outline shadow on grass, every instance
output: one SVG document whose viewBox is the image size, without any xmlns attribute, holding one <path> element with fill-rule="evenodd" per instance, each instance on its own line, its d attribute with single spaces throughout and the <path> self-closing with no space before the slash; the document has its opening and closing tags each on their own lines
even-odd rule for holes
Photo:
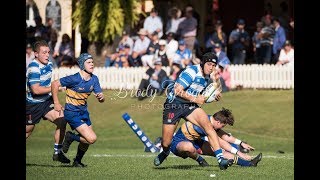
<svg viewBox="0 0 320 180">
<path fill-rule="evenodd" d="M 198 165 L 173 165 L 169 166 L 159 167 L 154 167 L 152 168 L 161 170 L 170 169 L 176 169 L 187 170 L 191 169 L 196 170 L 205 170 L 212 171 L 212 167 L 216 167 L 219 168 L 218 165 L 211 165 L 204 167 L 202 167 Z"/>
<path fill-rule="evenodd" d="M 65 167 L 67 168 L 74 167 L 70 164 L 64 164 L 58 165 L 44 164 L 31 164 L 27 163 L 26 166 L 30 166 L 31 168 L 31 166 L 46 167 L 58 167 L 56 168 Z"/>
</svg>

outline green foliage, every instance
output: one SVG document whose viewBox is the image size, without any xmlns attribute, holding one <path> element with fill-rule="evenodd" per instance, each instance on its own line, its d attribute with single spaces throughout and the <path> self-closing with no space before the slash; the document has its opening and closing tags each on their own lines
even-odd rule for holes
<svg viewBox="0 0 320 180">
<path fill-rule="evenodd" d="M 139 3 L 137 0 L 122 0 L 121 3 L 123 10 L 124 8 L 125 18 L 125 22 L 126 24 L 130 24 L 131 26 L 132 27 L 137 24 L 137 23 L 139 20 L 139 14 L 137 10 Z M 142 12 L 144 16 L 146 14 Z"/>
<path fill-rule="evenodd" d="M 139 20 L 139 14 L 137 8 L 140 2 L 141 1 L 135 0 L 94 0 L 96 1 L 88 0 L 80 0 L 74 3 L 76 3 L 72 16 L 72 27 L 75 29 L 79 24 L 79 30 L 82 36 L 88 38 L 90 42 L 95 42 L 112 43 L 116 35 L 120 35 L 124 28 L 124 24 L 130 24 L 132 28 Z"/>
<path fill-rule="evenodd" d="M 87 0 L 81 0 L 76 2 L 75 9 L 73 10 L 72 17 L 72 26 L 74 30 L 78 24 L 79 26 L 79 31 L 81 34 L 81 36 L 86 37 L 87 39 L 90 28 L 88 25 L 90 21 L 92 12 L 91 10 L 93 7 L 95 3 L 95 1 Z"/>
<path fill-rule="evenodd" d="M 109 43 L 114 39 L 116 34 L 121 35 L 122 32 L 124 27 L 124 16 L 122 8 L 121 8 L 119 0 L 110 0 L 107 9 L 106 18 L 106 22 L 104 26 L 103 40 L 104 39 L 107 43 Z"/>
</svg>

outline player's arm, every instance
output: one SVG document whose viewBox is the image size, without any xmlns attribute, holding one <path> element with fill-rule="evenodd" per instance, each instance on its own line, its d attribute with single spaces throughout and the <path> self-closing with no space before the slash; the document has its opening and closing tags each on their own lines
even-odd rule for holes
<svg viewBox="0 0 320 180">
<path fill-rule="evenodd" d="M 251 160 L 251 156 L 250 156 L 246 154 L 242 153 L 232 146 L 226 141 L 219 137 L 219 143 L 222 149 L 223 149 L 232 153 L 233 154 L 237 155 L 242 158 L 247 160 Z"/>
<path fill-rule="evenodd" d="M 234 143 L 235 144 L 240 145 L 244 148 L 252 151 L 256 148 L 254 148 L 250 145 L 244 142 L 239 139 L 238 139 L 233 136 L 232 136 L 221 129 L 218 131 L 217 132 L 218 136 L 222 138 L 224 140 L 230 143 Z"/>
<path fill-rule="evenodd" d="M 96 80 L 94 86 L 94 94 L 96 98 L 97 98 L 100 103 L 104 102 L 105 100 L 104 95 L 102 91 L 102 89 L 100 85 L 99 80 L 96 76 L 93 77 L 97 79 Z"/>
<path fill-rule="evenodd" d="M 50 93 L 51 89 L 51 87 L 41 86 L 40 83 L 40 70 L 38 66 L 32 65 L 34 66 L 29 67 L 28 70 L 28 80 L 30 85 L 30 89 L 33 94 L 38 95 L 46 94 Z"/>
<path fill-rule="evenodd" d="M 59 88 L 61 85 L 59 78 L 58 80 L 54 80 L 51 84 L 51 91 L 54 103 L 54 108 L 55 110 L 61 112 L 59 111 L 63 110 L 63 106 L 60 103 L 58 97 Z"/>
<path fill-rule="evenodd" d="M 200 95 L 199 95 L 195 97 L 191 95 L 190 95 L 185 91 L 183 86 L 181 84 L 177 83 L 175 83 L 174 87 L 174 91 L 175 95 L 176 95 L 182 98 L 190 101 L 191 102 L 196 103 L 201 105 L 204 104 L 205 100 L 204 96 Z"/>
<path fill-rule="evenodd" d="M 31 89 L 32 93 L 36 95 L 47 94 L 51 92 L 51 87 L 48 87 L 40 86 L 40 83 L 36 83 L 36 84 L 31 85 Z"/>
<path fill-rule="evenodd" d="M 175 84 L 174 85 L 174 93 L 175 95 L 187 100 L 201 105 L 204 104 L 205 100 L 205 97 L 201 95 L 196 96 L 196 97 L 187 93 L 185 90 L 185 89 L 191 85 L 194 80 L 196 76 L 196 72 L 195 70 L 191 68 L 187 68 L 180 74 Z"/>
</svg>

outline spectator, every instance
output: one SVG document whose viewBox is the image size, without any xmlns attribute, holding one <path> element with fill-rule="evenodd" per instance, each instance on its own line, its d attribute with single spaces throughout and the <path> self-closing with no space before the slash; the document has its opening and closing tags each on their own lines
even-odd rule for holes
<svg viewBox="0 0 320 180">
<path fill-rule="evenodd" d="M 232 31 L 229 37 L 229 44 L 231 44 L 233 64 L 245 64 L 246 54 L 246 52 L 248 48 L 250 43 L 250 39 L 249 34 L 244 28 L 245 28 L 245 22 L 243 19 L 239 19 L 237 23 L 237 28 Z"/>
<path fill-rule="evenodd" d="M 54 21 L 52 18 L 48 18 L 46 24 L 45 28 L 46 28 L 45 32 L 47 33 L 44 36 L 45 40 L 48 42 L 50 41 L 52 36 L 57 36 L 58 38 L 58 33 L 57 29 L 56 29 L 53 27 Z"/>
<path fill-rule="evenodd" d="M 171 32 L 170 31 L 167 35 L 166 52 L 167 57 L 169 61 L 169 65 L 171 66 L 173 61 L 173 58 L 175 54 L 178 49 L 178 42 L 179 41 L 175 40 L 175 34 Z"/>
<path fill-rule="evenodd" d="M 262 36 L 261 31 L 263 27 L 263 23 L 261 22 L 257 22 L 256 27 L 256 31 L 255 31 L 253 36 L 252 39 L 253 46 L 254 58 L 257 64 L 263 64 L 263 59 L 261 51 L 261 42 Z"/>
<path fill-rule="evenodd" d="M 134 41 L 133 40 L 129 35 L 127 32 L 128 31 L 123 31 L 122 36 L 122 37 L 119 43 L 118 48 L 121 46 L 125 46 L 126 44 L 129 45 L 130 49 L 129 55 L 133 54 L 132 53 Z"/>
<path fill-rule="evenodd" d="M 181 64 L 177 62 L 173 62 L 173 64 L 172 64 L 169 78 L 170 80 L 175 81 L 183 70 L 184 70 L 181 66 Z"/>
<path fill-rule="evenodd" d="M 35 32 L 34 37 L 35 35 L 36 40 L 46 40 L 44 41 L 48 42 L 47 34 L 46 30 L 47 30 L 43 23 L 42 22 L 42 18 L 40 16 L 36 16 L 34 19 L 36 25 L 35 28 Z"/>
<path fill-rule="evenodd" d="M 174 57 L 174 61 L 176 61 L 181 64 L 182 68 L 185 68 L 187 66 L 192 65 L 192 54 L 191 50 L 186 47 L 186 42 L 184 40 L 180 40 L 179 42 L 179 46 L 177 51 L 176 52 L 177 55 Z"/>
<path fill-rule="evenodd" d="M 154 64 L 155 59 L 157 59 L 159 48 L 159 41 L 158 34 L 156 31 L 152 33 L 151 37 L 151 41 L 147 49 L 146 54 L 141 57 L 141 60 L 144 67 L 150 66 L 148 67 L 153 67 L 153 62 Z"/>
<path fill-rule="evenodd" d="M 186 11 L 185 18 L 179 25 L 177 31 L 178 39 L 182 39 L 186 42 L 186 46 L 189 50 L 193 51 L 196 40 L 197 32 L 197 27 L 198 23 L 196 19 L 193 16 L 193 10 L 189 8 L 187 8 Z"/>
<path fill-rule="evenodd" d="M 284 29 L 280 24 L 280 22 L 278 18 L 275 18 L 273 21 L 273 25 L 275 29 L 275 35 L 273 39 L 273 59 L 272 64 L 275 64 L 278 60 L 280 52 L 286 41 L 286 34 Z"/>
<path fill-rule="evenodd" d="M 35 57 L 34 52 L 32 48 L 31 44 L 27 44 L 26 49 L 26 67 L 27 69 L 29 64 Z"/>
<path fill-rule="evenodd" d="M 281 49 L 278 61 L 277 60 L 277 64 L 292 66 L 293 68 L 294 64 L 294 48 L 293 48 L 291 43 L 288 39 L 285 43 L 284 47 Z"/>
<path fill-rule="evenodd" d="M 146 72 L 146 73 L 145 77 L 141 80 L 137 93 L 138 100 L 142 100 L 147 97 L 150 97 L 156 94 L 157 93 L 162 93 L 166 87 L 162 87 L 162 85 L 167 79 L 168 78 L 166 73 L 162 68 L 162 64 L 160 59 L 159 59 L 155 61 L 154 66 L 156 67 L 152 68 L 150 67 Z"/>
<path fill-rule="evenodd" d="M 176 7 L 174 7 L 169 10 L 169 16 L 170 18 L 167 23 L 166 28 L 166 34 L 171 33 L 169 32 L 176 34 L 177 32 L 178 27 L 181 21 L 182 21 L 186 18 L 184 17 L 180 18 L 181 16 L 181 10 Z"/>
<path fill-rule="evenodd" d="M 228 64 L 230 64 L 230 62 L 229 58 L 228 58 L 226 53 L 222 51 L 222 47 L 221 44 L 217 43 L 214 45 L 214 51 L 216 55 L 218 58 L 218 65 L 220 61 L 221 62 L 224 62 Z"/>
<path fill-rule="evenodd" d="M 147 37 L 146 37 L 148 33 L 147 34 L 147 30 L 141 28 L 137 34 L 139 35 L 139 39 L 136 40 L 134 44 L 133 51 L 131 56 L 129 56 L 129 63 L 131 67 L 135 67 L 142 66 L 141 56 L 142 56 L 146 53 L 150 43 L 150 39 Z"/>
<path fill-rule="evenodd" d="M 226 92 L 230 90 L 231 89 L 231 85 L 230 80 L 231 78 L 229 69 L 230 61 L 229 61 L 226 59 L 219 61 L 217 68 L 219 76 L 221 77 L 219 77 L 221 84 L 222 88 L 222 92 Z"/>
<path fill-rule="evenodd" d="M 166 51 L 167 53 L 166 42 L 167 44 L 166 40 L 162 39 L 160 39 L 159 42 L 159 49 L 157 57 L 159 57 L 161 60 L 162 66 L 168 66 L 170 65 L 167 55 Z"/>
<path fill-rule="evenodd" d="M 206 43 L 206 47 L 208 49 L 205 51 L 212 51 L 214 47 L 214 44 L 219 43 L 221 45 L 222 49 L 221 50 L 225 52 L 226 52 L 227 46 L 226 48 L 227 42 L 227 38 L 226 33 L 222 31 L 222 27 L 223 27 L 222 23 L 219 19 L 216 23 L 215 27 L 215 31 L 214 32 L 208 39 Z"/>
<path fill-rule="evenodd" d="M 105 67 L 129 67 L 129 63 L 128 61 L 130 50 L 130 46 L 127 44 L 126 43 L 123 47 L 121 44 L 119 48 L 117 48 L 116 52 L 109 57 L 106 57 L 105 62 L 104 68 Z"/>
<path fill-rule="evenodd" d="M 163 24 L 161 19 L 158 15 L 157 9 L 153 8 L 152 9 L 149 16 L 145 19 L 143 26 L 144 29 L 147 30 L 148 36 L 151 40 L 152 33 L 154 33 L 155 31 L 159 34 L 158 35 L 159 40 L 163 35 Z"/>
<path fill-rule="evenodd" d="M 56 45 L 54 55 L 53 53 L 53 58 L 57 58 L 57 63 L 58 67 L 65 66 L 72 66 L 75 64 L 74 59 L 74 47 L 71 40 L 70 36 L 67 34 L 63 34 L 62 37 L 62 41 L 60 42 L 61 43 Z"/>
<path fill-rule="evenodd" d="M 272 54 L 273 40 L 275 32 L 273 28 L 271 19 L 267 18 L 265 21 L 265 22 L 264 26 L 260 32 L 260 37 L 261 37 L 260 41 L 261 47 L 261 53 L 262 63 L 265 64 L 270 64 L 271 62 Z"/>
</svg>

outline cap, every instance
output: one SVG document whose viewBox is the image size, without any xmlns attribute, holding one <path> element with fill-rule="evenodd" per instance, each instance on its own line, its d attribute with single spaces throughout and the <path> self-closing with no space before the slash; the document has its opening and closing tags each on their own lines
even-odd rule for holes
<svg viewBox="0 0 320 180">
<path fill-rule="evenodd" d="M 153 12 L 157 13 L 157 10 L 154 8 L 152 8 L 150 12 L 152 13 Z"/>
<path fill-rule="evenodd" d="M 154 65 L 162 65 L 161 59 L 157 59 L 154 63 Z"/>
<path fill-rule="evenodd" d="M 166 45 L 167 44 L 166 40 L 162 39 L 159 40 L 159 45 L 161 46 L 162 45 Z"/>
<path fill-rule="evenodd" d="M 217 20 L 216 22 L 216 26 L 221 25 L 222 25 L 222 24 L 221 20 Z"/>
<path fill-rule="evenodd" d="M 158 33 L 159 32 L 155 31 L 150 35 L 155 36 L 153 35 L 158 35 Z"/>
<path fill-rule="evenodd" d="M 172 64 L 172 66 L 175 65 L 179 67 L 181 67 L 181 63 L 179 62 L 180 61 L 174 60 Z"/>
<path fill-rule="evenodd" d="M 223 58 L 225 59 L 220 60 L 218 64 L 220 66 L 224 68 L 226 68 L 227 65 L 230 65 L 230 60 L 227 58 Z"/>
<path fill-rule="evenodd" d="M 183 40 L 179 40 L 178 44 L 181 45 L 185 45 L 185 41 Z"/>
<path fill-rule="evenodd" d="M 246 24 L 245 23 L 244 19 L 239 19 L 237 23 L 237 24 L 242 25 Z"/>
<path fill-rule="evenodd" d="M 125 43 L 124 48 L 130 48 L 130 45 L 126 44 Z"/>
<path fill-rule="evenodd" d="M 142 28 L 141 28 L 137 34 L 142 35 L 147 35 L 147 30 Z"/>
<path fill-rule="evenodd" d="M 263 26 L 263 22 L 259 21 L 256 23 L 256 27 L 258 27 L 262 28 Z"/>
<path fill-rule="evenodd" d="M 119 50 L 124 50 L 125 46 L 124 45 L 120 45 L 119 48 Z"/>
<path fill-rule="evenodd" d="M 84 70 L 84 62 L 89 59 L 92 59 L 92 55 L 91 55 L 87 53 L 81 53 L 83 54 L 79 54 L 81 55 L 79 56 L 77 61 L 79 66 L 81 70 Z"/>
<path fill-rule="evenodd" d="M 287 46 L 287 45 L 291 46 L 291 42 L 288 40 L 286 40 L 284 45 Z"/>
<path fill-rule="evenodd" d="M 219 43 L 215 43 L 214 46 L 214 48 L 221 48 L 221 44 Z"/>
</svg>

